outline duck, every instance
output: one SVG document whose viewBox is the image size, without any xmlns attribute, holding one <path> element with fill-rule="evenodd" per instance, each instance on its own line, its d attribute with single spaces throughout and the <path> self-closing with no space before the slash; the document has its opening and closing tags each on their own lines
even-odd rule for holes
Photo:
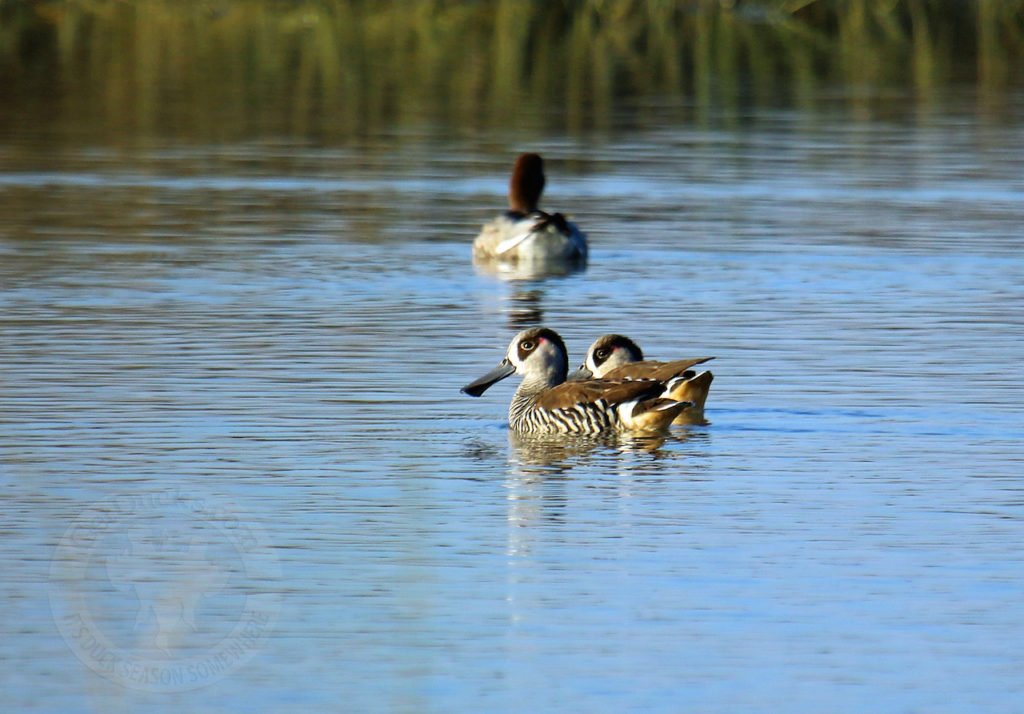
<svg viewBox="0 0 1024 714">
<path fill-rule="evenodd" d="M 715 357 L 700 357 L 666 362 L 651 360 L 645 360 L 641 349 L 632 339 L 619 334 L 607 334 L 598 338 L 588 349 L 585 360 L 572 377 L 583 380 L 596 378 L 617 380 L 646 379 L 666 382 L 674 380 L 670 396 L 675 399 L 692 402 L 695 406 L 679 419 L 676 423 L 692 423 L 694 416 L 702 414 L 714 375 L 709 371 L 695 372 L 691 368 L 709 361 Z"/>
<path fill-rule="evenodd" d="M 473 242 L 473 256 L 475 261 L 486 263 L 490 261 L 521 262 L 586 262 L 588 251 L 587 239 L 577 226 L 560 213 L 549 213 L 540 209 L 538 204 L 546 182 L 542 157 L 536 153 L 523 153 L 516 159 L 510 180 L 508 193 L 509 209 L 485 225 Z"/>
<path fill-rule="evenodd" d="M 462 393 L 478 398 L 493 384 L 517 373 L 523 378 L 508 407 L 509 426 L 515 432 L 547 434 L 594 434 L 612 432 L 663 432 L 676 418 L 694 404 L 668 396 L 675 383 L 646 379 L 592 379 L 567 382 L 569 360 L 564 340 L 552 329 L 536 326 L 519 332 L 511 341 L 502 360 L 494 369 L 462 388 Z"/>
</svg>

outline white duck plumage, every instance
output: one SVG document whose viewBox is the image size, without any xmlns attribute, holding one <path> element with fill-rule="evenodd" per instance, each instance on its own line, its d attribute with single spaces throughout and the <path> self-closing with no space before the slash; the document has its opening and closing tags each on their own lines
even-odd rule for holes
<svg viewBox="0 0 1024 714">
<path fill-rule="evenodd" d="M 512 261 L 529 262 L 586 261 L 588 249 L 586 237 L 577 226 L 560 213 L 548 213 L 537 207 L 545 185 L 542 157 L 534 153 L 524 153 L 517 158 L 509 184 L 509 210 L 483 226 L 473 245 L 473 256 L 476 261 Z"/>
</svg>

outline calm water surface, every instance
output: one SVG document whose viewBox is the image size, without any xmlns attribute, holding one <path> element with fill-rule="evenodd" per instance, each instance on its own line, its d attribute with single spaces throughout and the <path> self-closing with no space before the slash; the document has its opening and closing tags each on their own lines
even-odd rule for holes
<svg viewBox="0 0 1024 714">
<path fill-rule="evenodd" d="M 11 711 L 513 711 L 653 711 L 1020 712 L 1024 696 L 1024 387 L 1024 165 L 1021 123 L 988 123 L 954 109 L 903 121 L 851 122 L 848 117 L 762 111 L 720 130 L 650 122 L 579 140 L 510 136 L 497 145 L 423 130 L 339 148 L 275 141 L 215 147 L 157 143 L 114 148 L 27 133 L 0 144 L 0 484 L 3 493 L 2 688 Z M 665 440 L 528 440 L 509 433 L 504 419 L 513 380 L 472 401 L 457 389 L 497 363 L 514 331 L 541 322 L 563 333 L 575 360 L 604 331 L 626 332 L 656 359 L 715 354 L 707 426 L 676 427 Z M 479 225 L 503 205 L 504 175 L 515 153 L 528 147 L 549 158 L 547 206 L 570 213 L 591 235 L 593 261 L 585 273 L 517 281 L 472 268 L 468 247 Z"/>
</svg>

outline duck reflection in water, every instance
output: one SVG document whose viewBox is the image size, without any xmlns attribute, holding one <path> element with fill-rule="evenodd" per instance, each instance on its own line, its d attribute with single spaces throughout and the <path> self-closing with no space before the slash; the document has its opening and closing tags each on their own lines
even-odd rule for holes
<svg viewBox="0 0 1024 714">
<path fill-rule="evenodd" d="M 517 331 L 534 325 L 541 324 L 545 321 L 544 301 L 546 296 L 546 288 L 543 281 L 519 281 L 509 282 L 510 289 L 508 295 L 504 298 L 502 311 L 505 315 L 508 327 Z"/>
<path fill-rule="evenodd" d="M 510 453 L 506 485 L 508 554 L 518 556 L 529 555 L 546 530 L 571 522 L 573 509 L 580 489 L 592 493 L 595 488 L 605 493 L 598 499 L 619 517 L 628 517 L 628 505 L 641 490 L 669 482 L 693 479 L 693 467 L 673 446 L 689 438 L 687 434 L 641 436 L 621 434 L 566 436 L 524 434 L 509 430 Z M 573 477 L 573 470 L 579 467 L 585 473 L 597 471 L 605 475 L 595 482 L 591 477 Z"/>
<path fill-rule="evenodd" d="M 544 290 L 538 286 L 521 289 L 513 289 L 507 300 L 506 316 L 509 328 L 520 330 L 543 322 L 543 306 Z"/>
<path fill-rule="evenodd" d="M 662 448 L 668 439 L 668 435 L 659 433 L 649 434 L 609 433 L 580 435 L 542 434 L 523 432 L 509 429 L 510 462 L 526 473 L 545 475 L 564 473 L 577 466 L 604 459 L 614 452 L 625 454 L 647 454 L 656 459 L 668 457 L 670 453 Z M 674 441 L 685 441 L 686 433 L 671 435 Z"/>
</svg>

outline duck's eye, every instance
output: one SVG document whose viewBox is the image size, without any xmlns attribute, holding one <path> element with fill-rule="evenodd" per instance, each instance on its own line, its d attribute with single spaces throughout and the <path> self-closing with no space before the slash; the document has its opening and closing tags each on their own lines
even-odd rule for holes
<svg viewBox="0 0 1024 714">
<path fill-rule="evenodd" d="M 533 341 L 529 340 L 525 340 L 520 343 L 520 348 L 525 351 L 530 351 L 534 349 L 536 345 Z"/>
<path fill-rule="evenodd" d="M 606 359 L 610 354 L 610 350 L 606 348 L 602 348 L 595 351 L 595 357 L 602 360 Z"/>
</svg>

